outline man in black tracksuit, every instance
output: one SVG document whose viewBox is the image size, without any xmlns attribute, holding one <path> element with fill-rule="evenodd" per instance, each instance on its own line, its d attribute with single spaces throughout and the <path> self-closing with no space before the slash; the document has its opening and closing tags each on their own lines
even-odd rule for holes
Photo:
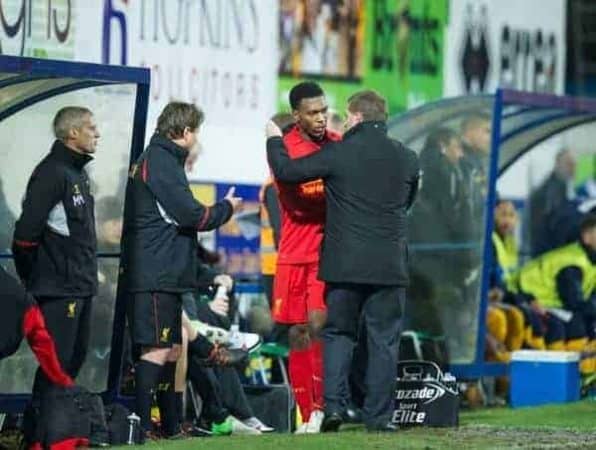
<svg viewBox="0 0 596 450">
<path fill-rule="evenodd" d="M 65 107 L 58 111 L 54 119 L 53 126 L 56 139 L 49 154 L 34 169 L 27 186 L 21 215 L 16 222 L 12 249 L 18 274 L 39 305 L 49 331 L 54 341 L 61 364 L 72 378 L 76 377 L 84 361 L 88 347 L 91 311 L 91 298 L 96 294 L 97 282 L 96 238 L 94 212 L 94 200 L 90 190 L 89 179 L 84 168 L 93 158 L 99 136 L 93 115 L 87 108 Z M 34 400 L 39 397 L 50 381 L 42 370 L 37 370 L 33 390 Z"/>
<path fill-rule="evenodd" d="M 148 147 L 133 166 L 127 188 L 122 253 L 125 285 L 129 293 L 128 310 L 132 339 L 138 358 L 135 370 L 136 398 L 136 413 L 141 417 L 141 424 L 147 432 L 151 432 L 150 411 L 152 391 L 160 384 L 159 398 L 162 415 L 169 420 L 165 427 L 166 434 L 176 434 L 176 398 L 174 390 L 174 380 L 176 364 L 180 351 L 182 306 L 181 295 L 195 288 L 198 262 L 197 252 L 198 248 L 197 232 L 215 229 L 228 221 L 235 210 L 241 206 L 241 199 L 235 197 L 232 188 L 224 200 L 210 207 L 204 206 L 193 197 L 185 174 L 184 165 L 189 152 L 197 143 L 197 134 L 204 117 L 202 111 L 192 104 L 173 102 L 165 107 L 158 119 L 156 131 Z"/>
<path fill-rule="evenodd" d="M 278 129 L 270 122 L 268 126 L 268 161 L 275 177 L 285 182 L 299 182 L 319 178 L 324 178 L 327 210 L 319 277 L 327 283 L 326 299 L 328 311 L 327 322 L 323 331 L 325 420 L 323 424 L 323 431 L 337 431 L 346 407 L 345 389 L 361 317 L 366 328 L 368 360 L 363 418 L 368 429 L 390 431 L 395 429 L 390 423 L 393 406 L 393 393 L 396 374 L 398 342 L 408 281 L 407 254 L 407 211 L 412 204 L 417 189 L 419 172 L 416 154 L 387 136 L 385 100 L 373 91 L 362 91 L 348 100 L 348 126 L 352 127 L 343 135 L 343 141 L 322 146 L 321 151 L 307 157 L 291 160 L 286 152 Z"/>
</svg>

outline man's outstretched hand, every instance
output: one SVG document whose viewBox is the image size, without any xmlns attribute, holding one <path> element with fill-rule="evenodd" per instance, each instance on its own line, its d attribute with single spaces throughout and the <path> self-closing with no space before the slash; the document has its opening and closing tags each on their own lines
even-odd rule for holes
<svg viewBox="0 0 596 450">
<path fill-rule="evenodd" d="M 235 196 L 235 187 L 230 187 L 225 197 L 225 200 L 229 201 L 233 209 L 234 213 L 235 213 L 241 210 L 243 206 L 243 199 L 240 197 Z"/>
</svg>

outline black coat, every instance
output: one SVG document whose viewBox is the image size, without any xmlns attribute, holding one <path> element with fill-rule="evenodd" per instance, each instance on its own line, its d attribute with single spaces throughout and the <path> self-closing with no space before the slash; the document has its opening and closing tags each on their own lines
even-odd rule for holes
<svg viewBox="0 0 596 450">
<path fill-rule="evenodd" d="M 28 291 L 36 297 L 89 297 L 95 295 L 97 290 L 97 279 L 96 236 L 94 212 L 94 200 L 90 190 L 89 179 L 84 167 L 92 158 L 69 149 L 60 141 L 55 141 L 50 153 L 39 164 L 34 170 L 28 183 L 21 215 L 15 225 L 13 248 L 16 268 Z"/>
<path fill-rule="evenodd" d="M 24 337 L 23 323 L 26 311 L 35 304 L 32 298 L 26 294 L 25 290 L 15 279 L 10 276 L 0 266 L 0 303 L 2 306 L 2 314 L 0 314 L 0 359 L 10 356 L 17 351 L 21 342 Z"/>
<path fill-rule="evenodd" d="M 412 242 L 427 243 L 459 243 L 471 240 L 471 209 L 469 187 L 464 177 L 463 172 L 459 165 L 450 163 L 437 149 L 427 148 L 421 152 L 420 159 L 422 178 L 420 193 L 412 212 L 410 238 Z"/>
<path fill-rule="evenodd" d="M 133 168 L 127 189 L 123 235 L 122 256 L 127 290 L 131 292 L 148 292 L 153 291 L 176 292 L 188 292 L 196 286 L 196 275 L 199 263 L 197 253 L 198 247 L 197 232 L 215 229 L 229 220 L 234 212 L 230 202 L 225 200 L 209 207 L 202 204 L 195 199 L 190 189 L 184 170 L 184 163 L 188 152 L 165 137 L 154 135 L 148 147 Z"/>
<path fill-rule="evenodd" d="M 404 286 L 408 284 L 407 211 L 413 202 L 417 189 L 419 174 L 417 154 L 388 137 L 385 122 L 364 122 L 354 127 L 344 135 L 344 141 L 327 144 L 318 152 L 303 158 L 290 160 L 281 138 L 270 138 L 267 143 L 269 164 L 276 179 L 286 182 L 298 182 L 319 178 L 324 178 L 327 210 L 319 273 L 319 277 L 326 282 L 371 284 Z"/>
<path fill-rule="evenodd" d="M 561 229 L 554 226 L 557 219 L 557 215 L 561 213 L 561 210 L 568 210 L 574 206 L 568 202 L 567 189 L 568 191 L 567 183 L 554 172 L 536 190 L 531 193 L 529 201 L 530 215 L 530 229 L 531 251 L 533 256 L 539 255 L 555 247 L 550 241 L 553 239 L 561 241 Z"/>
</svg>

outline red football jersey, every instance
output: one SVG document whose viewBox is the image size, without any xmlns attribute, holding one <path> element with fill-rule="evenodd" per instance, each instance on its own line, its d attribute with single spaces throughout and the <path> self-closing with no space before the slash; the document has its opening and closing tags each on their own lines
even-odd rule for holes
<svg viewBox="0 0 596 450">
<path fill-rule="evenodd" d="M 325 217 L 325 199 L 323 182 L 321 179 L 300 184 L 283 183 L 275 181 L 278 188 L 281 213 L 281 237 L 278 253 L 278 263 L 295 264 L 314 262 L 318 261 L 319 255 L 319 248 L 322 242 Z M 327 142 L 340 140 L 340 136 L 335 133 L 327 131 L 324 139 L 318 143 L 304 138 L 300 132 L 298 126 L 294 126 L 283 138 L 290 157 L 294 159 L 305 156 L 317 151 Z"/>
</svg>

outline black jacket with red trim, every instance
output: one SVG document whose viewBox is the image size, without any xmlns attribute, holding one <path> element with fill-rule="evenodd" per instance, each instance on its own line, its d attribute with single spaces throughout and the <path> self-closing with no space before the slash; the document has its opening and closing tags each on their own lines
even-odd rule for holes
<svg viewBox="0 0 596 450">
<path fill-rule="evenodd" d="M 415 153 L 387 135 L 387 127 L 384 122 L 366 121 L 355 126 L 345 133 L 341 142 L 327 143 L 317 152 L 305 157 L 291 159 L 281 138 L 277 137 L 268 139 L 267 150 L 269 165 L 276 179 L 284 182 L 295 183 L 322 178 L 325 184 L 326 218 L 319 270 L 319 279 L 329 283 L 345 283 L 407 286 L 409 282 L 408 257 L 408 211 L 412 205 L 417 192 L 419 179 L 419 163 Z"/>
<path fill-rule="evenodd" d="M 28 342 L 42 369 L 51 381 L 62 386 L 71 386 L 73 382 L 69 375 L 64 371 L 60 364 L 55 348 L 54 342 L 47 329 L 41 311 L 33 299 L 17 281 L 9 275 L 0 266 L 0 305 L 2 305 L 2 312 L 0 316 L 0 359 L 10 356 L 17 351 L 23 338 L 27 338 Z"/>
<path fill-rule="evenodd" d="M 233 211 L 231 203 L 225 199 L 210 207 L 203 205 L 193 197 L 184 170 L 184 165 L 188 152 L 165 137 L 154 135 L 148 147 L 132 168 L 127 188 L 122 249 L 122 256 L 124 281 L 129 292 L 187 292 L 195 287 L 198 262 L 197 251 L 198 247 L 197 232 L 211 230 L 223 225 L 231 218 Z"/>
<path fill-rule="evenodd" d="M 90 190 L 89 179 L 84 167 L 93 158 L 71 150 L 60 141 L 55 141 L 50 152 L 35 168 L 29 180 L 20 216 L 15 225 L 13 251 L 17 272 L 25 284 L 29 293 L 37 298 L 46 297 L 90 297 L 97 293 L 97 277 L 96 236 L 94 210 L 94 200 Z"/>
</svg>

